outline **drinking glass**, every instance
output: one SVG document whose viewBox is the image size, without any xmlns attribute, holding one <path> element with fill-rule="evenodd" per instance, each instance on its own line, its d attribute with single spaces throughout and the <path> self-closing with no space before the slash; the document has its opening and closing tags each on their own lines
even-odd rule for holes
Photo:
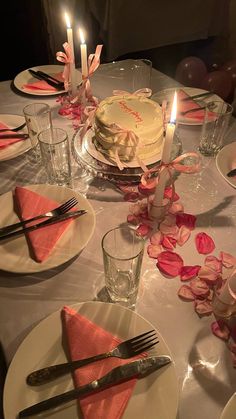
<svg viewBox="0 0 236 419">
<path fill-rule="evenodd" d="M 132 228 L 120 226 L 122 227 L 117 227 L 107 232 L 102 239 L 102 246 L 104 266 L 105 282 L 107 290 L 112 302 L 117 303 L 130 308 L 134 308 L 136 301 L 140 279 L 142 262 L 144 250 L 144 239 L 137 235 L 137 233 Z"/>
<path fill-rule="evenodd" d="M 206 105 L 205 111 L 204 118 L 200 140 L 199 150 L 203 155 L 208 156 L 213 156 L 217 154 L 219 150 L 223 147 L 225 137 L 233 109 L 231 105 L 223 101 L 215 101 Z"/>
<path fill-rule="evenodd" d="M 39 133 L 38 138 L 39 143 L 41 152 L 42 162 L 44 166 L 48 176 L 49 182 L 53 184 L 71 186 L 71 168 L 70 151 L 68 138 L 67 133 L 63 130 L 59 128 L 49 128 Z"/>
<path fill-rule="evenodd" d="M 47 104 L 43 103 L 33 103 L 25 106 L 23 110 L 24 115 L 26 122 L 27 127 L 29 136 L 31 141 L 31 147 L 32 147 L 30 159 L 34 162 L 40 162 L 40 151 L 38 143 L 38 135 L 41 131 L 51 127 L 52 126 L 51 113 L 51 108 Z"/>
</svg>

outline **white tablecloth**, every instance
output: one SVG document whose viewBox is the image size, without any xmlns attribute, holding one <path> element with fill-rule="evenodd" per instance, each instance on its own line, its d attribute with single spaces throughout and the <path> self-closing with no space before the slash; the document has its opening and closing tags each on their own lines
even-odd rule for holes
<svg viewBox="0 0 236 419">
<path fill-rule="evenodd" d="M 174 357 L 180 392 L 178 419 L 219 418 L 224 405 L 235 390 L 235 371 L 232 366 L 229 352 L 223 342 L 212 335 L 210 328 L 214 316 L 199 318 L 194 311 L 192 303 L 185 303 L 178 298 L 177 291 L 180 286 L 180 279 L 165 279 L 156 267 L 155 261 L 145 253 L 140 290 L 140 297 L 137 302 L 136 311 L 153 324 L 160 332 L 166 341 Z M 49 314 L 68 304 L 95 299 L 104 284 L 102 256 L 100 242 L 103 235 L 107 230 L 125 221 L 130 203 L 124 202 L 122 196 L 111 183 L 96 180 L 88 189 L 87 196 L 96 213 L 96 227 L 93 238 L 88 244 L 79 257 L 63 266 L 46 272 L 27 275 L 19 275 L 0 271 L 0 340 L 9 363 L 20 344 L 34 326 Z M 236 201 L 235 190 L 225 182 L 216 168 L 214 158 L 204 159 L 203 171 L 197 175 L 180 175 L 176 182 L 176 190 L 180 195 L 186 212 L 198 215 L 196 232 L 205 231 L 214 238 L 216 245 L 216 255 L 222 250 L 235 255 L 235 209 Z M 40 174 L 35 173 L 33 167 L 29 165 L 25 154 L 12 160 L 0 163 L 1 182 L 0 192 L 4 193 L 14 188 L 15 184 L 22 185 L 40 182 Z M 14 93 L 10 88 L 10 81 L 0 83 L 0 113 L 21 114 L 24 106 L 28 103 L 42 100 Z M 106 66 L 101 66 L 94 76 L 93 83 L 94 94 L 104 98 L 112 88 L 112 79 L 105 78 Z M 197 147 L 200 127 L 182 126 L 180 133 L 184 150 L 193 150 Z M 187 265 L 203 264 L 204 257 L 195 252 L 193 235 L 191 239 L 179 252 Z M 70 121 L 59 116 L 57 112 L 59 104 L 53 98 L 43 100 L 52 106 L 54 125 L 66 128 L 71 137 L 73 133 Z M 175 81 L 154 70 L 152 81 L 153 92 L 176 85 Z M 228 133 L 227 141 L 230 142 L 236 139 L 236 124 L 233 120 Z"/>
</svg>

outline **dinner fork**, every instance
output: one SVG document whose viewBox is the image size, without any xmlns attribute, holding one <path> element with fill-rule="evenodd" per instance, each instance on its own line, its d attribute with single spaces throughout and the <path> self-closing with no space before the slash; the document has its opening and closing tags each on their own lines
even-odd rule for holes
<svg viewBox="0 0 236 419">
<path fill-rule="evenodd" d="M 23 226 L 28 223 L 34 221 L 47 217 L 52 217 L 64 214 L 74 207 L 78 202 L 76 198 L 72 197 L 58 207 L 52 210 L 29 219 L 18 222 L 4 227 L 0 228 L 0 236 L 3 234 L 7 233 L 16 229 Z"/>
<path fill-rule="evenodd" d="M 192 108 L 193 109 L 189 109 L 185 111 L 180 112 L 180 115 L 183 116 L 190 112 L 195 112 L 200 110 L 204 110 L 208 105 L 209 110 L 214 110 L 216 106 L 217 105 L 213 102 L 208 102 L 210 103 L 206 103 L 205 106 Z"/>
<path fill-rule="evenodd" d="M 12 131 L 15 132 L 22 130 L 26 125 L 26 122 L 21 125 L 15 128 L 10 128 L 0 129 L 0 132 Z"/>
<path fill-rule="evenodd" d="M 125 341 L 121 343 L 117 346 L 108 352 L 100 354 L 87 358 L 66 363 L 50 366 L 33 372 L 28 375 L 26 379 L 27 384 L 34 386 L 44 384 L 57 378 L 65 374 L 73 371 L 81 367 L 96 361 L 103 359 L 112 357 L 116 357 L 124 359 L 130 358 L 138 355 L 150 349 L 159 342 L 157 339 L 155 330 L 151 330 L 142 334 Z"/>
</svg>

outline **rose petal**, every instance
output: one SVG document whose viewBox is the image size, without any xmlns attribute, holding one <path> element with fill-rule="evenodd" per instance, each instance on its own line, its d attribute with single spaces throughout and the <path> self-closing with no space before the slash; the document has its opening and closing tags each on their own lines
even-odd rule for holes
<svg viewBox="0 0 236 419">
<path fill-rule="evenodd" d="M 219 273 L 223 272 L 222 271 L 222 261 L 215 257 L 210 255 L 205 258 L 205 265 L 210 268 L 214 270 Z"/>
<path fill-rule="evenodd" d="M 230 331 L 228 327 L 223 320 L 219 320 L 214 322 L 211 324 L 211 329 L 213 334 L 221 339 L 225 340 L 226 341 L 229 339 L 230 335 Z"/>
<path fill-rule="evenodd" d="M 176 215 L 176 223 L 178 227 L 181 227 L 183 225 L 192 230 L 195 228 L 196 220 L 196 216 L 186 213 L 179 213 L 177 214 Z"/>
<path fill-rule="evenodd" d="M 209 293 L 209 287 L 206 283 L 206 282 L 198 278 L 196 278 L 191 280 L 190 284 L 189 284 L 191 289 L 194 294 L 194 295 L 203 297 L 207 297 L 207 296 Z"/>
<path fill-rule="evenodd" d="M 184 208 L 182 204 L 177 202 L 174 202 L 169 209 L 169 213 L 174 214 L 181 212 L 185 211 L 184 210 Z"/>
<path fill-rule="evenodd" d="M 179 274 L 181 269 L 183 265 L 183 259 L 177 254 L 173 252 L 167 251 L 163 251 L 158 255 L 157 260 L 157 266 L 160 271 L 165 274 L 171 277 L 175 277 Z"/>
<path fill-rule="evenodd" d="M 149 257 L 154 258 L 156 259 L 159 254 L 163 251 L 163 247 L 160 245 L 154 245 L 150 244 L 150 246 L 149 244 L 147 248 L 147 252 L 149 256 Z"/>
<path fill-rule="evenodd" d="M 179 229 L 178 235 L 177 242 L 179 246 L 183 246 L 187 241 L 189 238 L 191 234 L 191 230 L 185 226 L 183 224 Z"/>
<path fill-rule="evenodd" d="M 164 236 L 161 243 L 164 248 L 166 249 L 173 250 L 176 246 L 176 244 L 177 240 L 170 236 Z"/>
<path fill-rule="evenodd" d="M 157 232 L 153 234 L 150 238 L 150 240 L 151 244 L 155 245 L 159 245 L 161 241 L 163 236 L 161 232 L 159 231 L 157 231 Z"/>
<path fill-rule="evenodd" d="M 215 248 L 215 246 L 214 242 L 210 236 L 203 232 L 199 233 L 198 233 L 195 238 L 195 242 L 197 250 L 200 254 L 208 254 L 212 252 Z"/>
<path fill-rule="evenodd" d="M 167 187 L 166 189 L 165 187 L 164 196 L 164 197 L 170 199 L 172 198 L 173 200 L 173 202 L 178 201 L 180 197 L 179 196 L 175 191 L 173 198 L 172 195 L 172 187 Z"/>
<path fill-rule="evenodd" d="M 136 216 L 132 214 L 129 214 L 127 217 L 127 222 L 133 225 L 138 225 L 140 222 L 139 217 Z"/>
<path fill-rule="evenodd" d="M 131 214 L 138 216 L 143 213 L 147 211 L 147 204 L 139 203 L 135 203 L 137 204 L 131 205 L 129 209 Z"/>
<path fill-rule="evenodd" d="M 155 188 L 157 187 L 151 187 L 147 185 L 149 184 L 145 185 L 144 185 L 140 183 L 138 186 L 138 190 L 142 195 L 147 196 L 148 196 L 155 193 Z"/>
<path fill-rule="evenodd" d="M 146 237 L 152 229 L 151 228 L 151 227 L 145 224 L 140 224 L 136 231 L 136 232 L 139 236 Z"/>
<path fill-rule="evenodd" d="M 215 271 L 210 268 L 211 267 L 206 266 L 202 266 L 198 273 L 198 277 L 203 280 L 209 284 L 216 284 L 217 280 L 218 280 L 219 274 Z"/>
<path fill-rule="evenodd" d="M 236 258 L 230 254 L 222 251 L 220 253 L 220 260 L 221 260 L 224 267 L 229 268 L 230 268 L 236 265 Z"/>
<path fill-rule="evenodd" d="M 159 229 L 163 234 L 170 235 L 174 236 L 177 235 L 179 230 L 177 226 L 175 225 L 170 226 L 165 224 L 164 222 L 160 223 L 159 228 Z"/>
<path fill-rule="evenodd" d="M 198 265 L 194 265 L 196 266 L 183 266 L 181 269 L 180 273 L 180 277 L 181 281 L 186 281 L 193 278 L 197 276 L 198 272 L 201 267 Z"/>
<path fill-rule="evenodd" d="M 186 285 L 182 285 L 184 286 L 181 286 L 178 292 L 178 296 L 183 299 L 187 301 L 194 301 L 195 299 L 195 297 L 190 287 Z"/>
<path fill-rule="evenodd" d="M 206 300 L 207 301 L 195 300 L 195 310 L 200 317 L 205 315 L 209 315 L 212 314 L 212 307 L 210 302 Z"/>
</svg>

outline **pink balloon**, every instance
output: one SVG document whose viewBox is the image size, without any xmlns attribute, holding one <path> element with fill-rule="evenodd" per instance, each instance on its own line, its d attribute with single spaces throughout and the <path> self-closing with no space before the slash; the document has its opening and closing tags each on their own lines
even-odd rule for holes
<svg viewBox="0 0 236 419">
<path fill-rule="evenodd" d="M 226 71 L 230 74 L 232 83 L 234 88 L 236 88 L 236 60 L 232 60 L 230 61 L 225 63 L 221 68 L 221 69 Z"/>
<path fill-rule="evenodd" d="M 232 83 L 231 78 L 229 73 L 225 71 L 221 71 L 217 70 L 209 73 L 204 78 L 200 87 L 206 90 L 212 91 L 225 100 L 228 98 L 231 92 L 232 88 Z"/>
<path fill-rule="evenodd" d="M 205 76 L 206 76 L 207 72 L 207 68 L 203 61 L 199 58 L 198 57 L 190 56 L 191 57 L 187 57 L 181 61 L 178 65 L 176 69 L 175 79 L 182 84 L 186 86 L 195 87 L 200 87 L 202 81 Z"/>
</svg>

